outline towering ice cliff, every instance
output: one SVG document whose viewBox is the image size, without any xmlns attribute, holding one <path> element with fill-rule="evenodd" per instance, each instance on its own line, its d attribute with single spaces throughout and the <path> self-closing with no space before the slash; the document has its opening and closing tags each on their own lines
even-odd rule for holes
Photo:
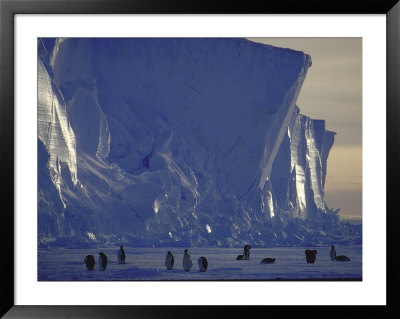
<svg viewBox="0 0 400 319">
<path fill-rule="evenodd" d="M 200 245 L 233 246 L 248 243 L 255 245 L 289 244 L 293 245 L 330 243 L 335 235 L 338 241 L 338 216 L 325 205 L 324 192 L 327 159 L 335 134 L 325 130 L 324 121 L 310 119 L 300 114 L 295 102 L 312 61 L 309 56 L 301 52 L 264 45 L 241 39 L 97 39 L 39 39 L 38 78 L 38 190 L 39 242 L 52 242 L 56 244 L 122 242 L 127 244 L 162 245 Z"/>
</svg>

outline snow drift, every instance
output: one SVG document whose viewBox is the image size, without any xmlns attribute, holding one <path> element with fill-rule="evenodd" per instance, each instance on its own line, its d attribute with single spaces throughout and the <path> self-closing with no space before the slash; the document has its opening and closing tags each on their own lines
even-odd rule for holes
<svg viewBox="0 0 400 319">
<path fill-rule="evenodd" d="M 334 133 L 325 130 L 324 121 L 310 119 L 300 114 L 296 101 L 311 61 L 310 56 L 301 52 L 259 44 L 243 39 L 77 39 L 46 39 L 38 39 L 38 242 L 69 246 L 95 243 L 121 243 L 138 245 L 219 246 L 229 247 L 249 243 L 253 245 L 304 245 L 348 241 L 352 232 L 324 202 L 324 189 L 327 158 L 334 141 Z"/>
</svg>

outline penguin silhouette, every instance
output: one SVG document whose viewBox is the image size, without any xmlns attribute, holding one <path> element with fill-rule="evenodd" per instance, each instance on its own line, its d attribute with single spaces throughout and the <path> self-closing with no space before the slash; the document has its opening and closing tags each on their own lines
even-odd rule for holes
<svg viewBox="0 0 400 319">
<path fill-rule="evenodd" d="M 206 258 L 202 256 L 198 259 L 198 263 L 200 272 L 204 272 L 206 271 L 208 266 L 208 262 Z"/>
<path fill-rule="evenodd" d="M 333 244 L 331 247 L 330 254 L 330 258 L 332 261 L 335 260 L 336 256 L 336 252 L 335 247 Z"/>
<path fill-rule="evenodd" d="M 173 270 L 174 262 L 174 258 L 171 252 L 172 251 L 168 251 L 165 261 L 165 265 L 167 268 L 167 270 Z"/>
<path fill-rule="evenodd" d="M 307 263 L 314 263 L 316 259 L 317 250 L 312 250 L 306 249 L 305 252 Z"/>
<path fill-rule="evenodd" d="M 251 247 L 250 245 L 246 245 L 244 246 L 243 259 L 245 260 L 249 260 L 250 258 L 250 251 Z"/>
<path fill-rule="evenodd" d="M 191 255 L 189 254 L 187 249 L 185 249 L 184 252 L 183 263 L 183 267 L 185 271 L 190 271 L 192 267 L 193 263 L 192 262 Z"/>
<path fill-rule="evenodd" d="M 89 270 L 94 270 L 95 263 L 95 259 L 94 259 L 93 255 L 87 255 L 84 260 L 84 261 L 86 265 L 86 269 Z"/>
<path fill-rule="evenodd" d="M 118 251 L 117 255 L 118 263 L 119 264 L 125 264 L 126 255 L 122 245 L 121 245 L 119 250 Z"/>
<path fill-rule="evenodd" d="M 98 253 L 99 255 L 99 270 L 101 271 L 105 271 L 105 270 L 107 266 L 107 259 L 106 255 L 102 252 Z"/>
</svg>

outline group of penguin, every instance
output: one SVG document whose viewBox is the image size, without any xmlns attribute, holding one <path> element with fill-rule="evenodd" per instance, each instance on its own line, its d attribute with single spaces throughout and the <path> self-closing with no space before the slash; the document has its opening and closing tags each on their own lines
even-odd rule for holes
<svg viewBox="0 0 400 319">
<path fill-rule="evenodd" d="M 249 245 L 245 245 L 243 249 L 243 254 L 237 256 L 236 260 L 249 260 L 250 258 L 250 252 L 251 246 Z M 275 258 L 265 258 L 261 260 L 260 264 L 268 264 L 275 263 Z"/>
<path fill-rule="evenodd" d="M 186 248 L 184 251 L 183 263 L 183 267 L 185 271 L 190 271 L 193 265 L 191 257 Z M 107 256 L 102 252 L 100 252 L 98 257 L 99 271 L 105 271 L 107 266 Z M 84 260 L 87 270 L 94 270 L 95 263 L 95 259 L 93 255 L 87 255 Z M 171 252 L 172 251 L 168 251 L 165 261 L 165 265 L 168 270 L 173 270 L 174 264 L 174 258 Z M 198 259 L 198 263 L 200 272 L 205 272 L 208 266 L 208 262 L 206 258 L 202 256 Z M 122 245 L 121 245 L 117 255 L 118 264 L 125 264 L 126 255 Z"/>
<path fill-rule="evenodd" d="M 183 267 L 185 271 L 190 271 L 193 265 L 192 259 L 190 254 L 188 253 L 188 249 L 185 249 L 183 259 Z M 350 261 L 349 257 L 342 255 L 337 256 L 336 253 L 335 246 L 332 244 L 330 252 L 330 259 L 338 261 Z M 105 271 L 107 264 L 107 256 L 101 251 L 98 258 L 99 270 L 101 271 Z M 316 259 L 317 250 L 313 249 L 313 250 L 306 249 L 305 251 L 306 259 L 307 263 L 314 263 Z M 236 260 L 250 260 L 250 253 L 251 245 L 245 245 L 243 250 L 243 254 L 237 256 Z M 165 265 L 168 270 L 173 270 L 174 264 L 174 258 L 170 250 L 168 252 L 165 259 Z M 94 270 L 95 260 L 93 255 L 87 255 L 84 260 L 87 270 Z M 208 267 L 208 261 L 204 256 L 198 258 L 199 272 L 205 272 Z M 118 264 L 125 264 L 126 255 L 122 245 L 121 245 L 117 255 Z M 275 258 L 263 258 L 259 264 L 270 264 L 275 263 Z"/>
<path fill-rule="evenodd" d="M 338 255 L 337 257 L 335 247 L 336 246 L 332 245 L 331 246 L 330 254 L 330 258 L 333 262 L 333 260 L 340 261 L 350 261 L 352 260 L 348 257 L 343 255 Z M 313 249 L 313 250 L 306 249 L 305 251 L 306 259 L 307 263 L 314 263 L 316 259 L 317 250 Z M 250 252 L 251 246 L 249 245 L 245 245 L 244 248 L 243 255 L 238 255 L 236 259 L 237 260 L 249 260 L 250 258 Z M 270 264 L 275 263 L 275 258 L 263 258 L 260 263 L 261 264 Z"/>
<path fill-rule="evenodd" d="M 185 271 L 190 271 L 193 265 L 192 259 L 190 254 L 189 254 L 187 249 L 184 250 L 183 263 L 183 267 Z M 171 252 L 172 251 L 168 251 L 165 261 L 165 265 L 168 271 L 169 270 L 173 270 L 174 264 L 174 258 Z M 204 272 L 206 271 L 208 267 L 208 263 L 207 259 L 203 256 L 199 257 L 198 260 L 199 272 Z"/>
<path fill-rule="evenodd" d="M 98 258 L 99 270 L 101 271 L 105 271 L 107 266 L 107 261 L 108 263 L 107 256 L 102 252 L 98 253 L 99 257 Z M 94 270 L 95 263 L 95 259 L 93 255 L 87 255 L 84 260 L 86 267 L 87 270 Z M 117 254 L 118 264 L 125 264 L 125 260 L 126 256 L 122 245 L 120 248 Z"/>
<path fill-rule="evenodd" d="M 337 255 L 336 253 L 335 246 L 333 245 L 331 245 L 330 254 L 330 259 L 333 261 L 350 261 L 352 260 L 348 257 L 343 255 Z M 316 259 L 317 250 L 312 250 L 306 249 L 308 250 L 305 250 L 306 259 L 307 263 L 314 263 Z"/>
</svg>

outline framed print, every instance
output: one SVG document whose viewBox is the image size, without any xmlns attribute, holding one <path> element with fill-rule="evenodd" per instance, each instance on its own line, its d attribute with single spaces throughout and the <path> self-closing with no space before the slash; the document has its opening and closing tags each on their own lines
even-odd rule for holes
<svg viewBox="0 0 400 319">
<path fill-rule="evenodd" d="M 310 306 L 323 306 L 338 314 L 373 311 L 382 315 L 398 313 L 393 294 L 396 278 L 393 273 L 393 230 L 396 224 L 392 182 L 396 178 L 398 110 L 399 5 L 396 0 L 383 3 L 353 1 L 346 9 L 329 1 L 316 6 L 294 0 L 265 7 L 249 3 L 248 8 L 202 3 L 113 1 L 79 1 L 26 2 L 1 0 L 1 129 L 4 193 L 4 246 L 2 316 L 118 317 L 203 314 L 207 311 L 245 313 L 254 309 L 245 306 L 273 306 L 266 311 L 306 315 Z"/>
</svg>

